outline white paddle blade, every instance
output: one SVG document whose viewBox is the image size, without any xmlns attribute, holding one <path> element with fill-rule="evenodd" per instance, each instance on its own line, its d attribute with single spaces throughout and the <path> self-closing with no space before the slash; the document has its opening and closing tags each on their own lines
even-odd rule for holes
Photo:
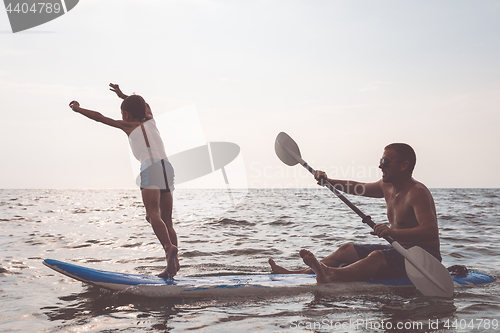
<svg viewBox="0 0 500 333">
<path fill-rule="evenodd" d="M 411 255 L 424 270 L 430 274 L 431 280 L 423 274 L 405 258 L 405 266 L 407 275 L 418 290 L 425 296 L 434 296 L 450 298 L 453 296 L 454 290 L 454 282 L 448 270 L 433 256 L 418 246 L 415 246 L 407 250 Z"/>
<path fill-rule="evenodd" d="M 275 151 L 280 160 L 284 163 L 290 166 L 293 166 L 299 163 L 299 161 L 296 157 L 301 158 L 299 147 L 291 137 L 285 133 L 281 131 L 278 135 L 275 141 Z M 292 154 L 288 153 L 291 152 Z"/>
</svg>

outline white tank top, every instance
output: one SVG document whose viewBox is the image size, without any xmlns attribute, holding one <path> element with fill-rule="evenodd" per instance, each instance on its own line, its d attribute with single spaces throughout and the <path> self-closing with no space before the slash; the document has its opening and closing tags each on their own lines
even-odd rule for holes
<svg viewBox="0 0 500 333">
<path fill-rule="evenodd" d="M 129 136 L 129 142 L 133 153 L 136 159 L 138 159 L 141 163 L 151 159 L 155 161 L 162 160 L 168 160 L 165 151 L 164 145 L 154 119 L 150 119 L 139 126 L 132 131 Z"/>
</svg>

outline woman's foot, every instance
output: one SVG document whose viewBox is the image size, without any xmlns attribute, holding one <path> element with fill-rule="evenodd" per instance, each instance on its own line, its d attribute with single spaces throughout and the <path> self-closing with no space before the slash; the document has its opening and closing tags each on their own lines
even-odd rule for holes
<svg viewBox="0 0 500 333">
<path fill-rule="evenodd" d="M 171 246 L 165 249 L 166 254 L 167 266 L 165 270 L 160 274 L 157 276 L 161 277 L 166 278 L 171 278 L 176 275 L 178 268 L 176 261 L 177 257 L 178 250 L 176 246 L 172 245 Z"/>
</svg>

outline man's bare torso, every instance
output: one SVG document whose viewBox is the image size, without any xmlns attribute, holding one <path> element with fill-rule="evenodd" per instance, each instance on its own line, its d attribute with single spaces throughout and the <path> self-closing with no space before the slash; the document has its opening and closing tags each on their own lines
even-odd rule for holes
<svg viewBox="0 0 500 333">
<path fill-rule="evenodd" d="M 436 216 L 436 212 L 432 196 L 428 189 L 422 184 L 412 179 L 411 178 L 407 185 L 401 191 L 397 192 L 395 188 L 390 184 L 383 184 L 383 191 L 387 206 L 387 215 L 391 228 L 395 230 L 400 229 L 411 229 L 419 226 L 413 206 L 418 189 L 418 195 L 422 195 L 422 192 L 428 196 L 428 198 L 432 203 L 432 213 L 435 218 Z M 402 245 L 407 244 L 418 245 L 424 247 L 439 249 L 439 239 L 434 239 L 436 240 L 411 242 L 407 241 L 399 241 Z"/>
</svg>

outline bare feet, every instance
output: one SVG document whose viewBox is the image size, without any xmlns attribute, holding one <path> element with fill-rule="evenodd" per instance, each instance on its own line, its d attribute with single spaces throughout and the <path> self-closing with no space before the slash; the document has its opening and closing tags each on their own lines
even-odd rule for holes
<svg viewBox="0 0 500 333">
<path fill-rule="evenodd" d="M 167 279 L 169 279 L 172 277 L 168 274 L 167 269 L 167 267 L 163 272 L 157 275 L 159 277 Z"/>
<path fill-rule="evenodd" d="M 277 265 L 274 261 L 273 259 L 269 259 L 268 262 L 269 263 L 271 267 L 272 273 L 279 274 L 289 274 L 290 272 L 290 271 L 282 267 Z"/>
<path fill-rule="evenodd" d="M 309 268 L 298 270 L 289 270 L 282 267 L 276 264 L 273 259 L 269 259 L 268 263 L 269 263 L 271 267 L 272 273 L 277 274 L 311 274 L 314 272 Z"/>
<path fill-rule="evenodd" d="M 160 274 L 157 276 L 161 277 L 166 278 L 171 278 L 176 275 L 178 268 L 176 261 L 177 257 L 178 250 L 176 246 L 172 245 L 169 248 L 165 249 L 166 254 L 167 266 L 165 270 Z"/>
<path fill-rule="evenodd" d="M 310 267 L 316 274 L 316 279 L 318 284 L 324 284 L 328 283 L 332 281 L 332 273 L 330 269 L 322 263 L 319 262 L 314 255 L 314 254 L 307 250 L 303 249 L 299 253 L 303 259 L 304 263 Z"/>
</svg>

